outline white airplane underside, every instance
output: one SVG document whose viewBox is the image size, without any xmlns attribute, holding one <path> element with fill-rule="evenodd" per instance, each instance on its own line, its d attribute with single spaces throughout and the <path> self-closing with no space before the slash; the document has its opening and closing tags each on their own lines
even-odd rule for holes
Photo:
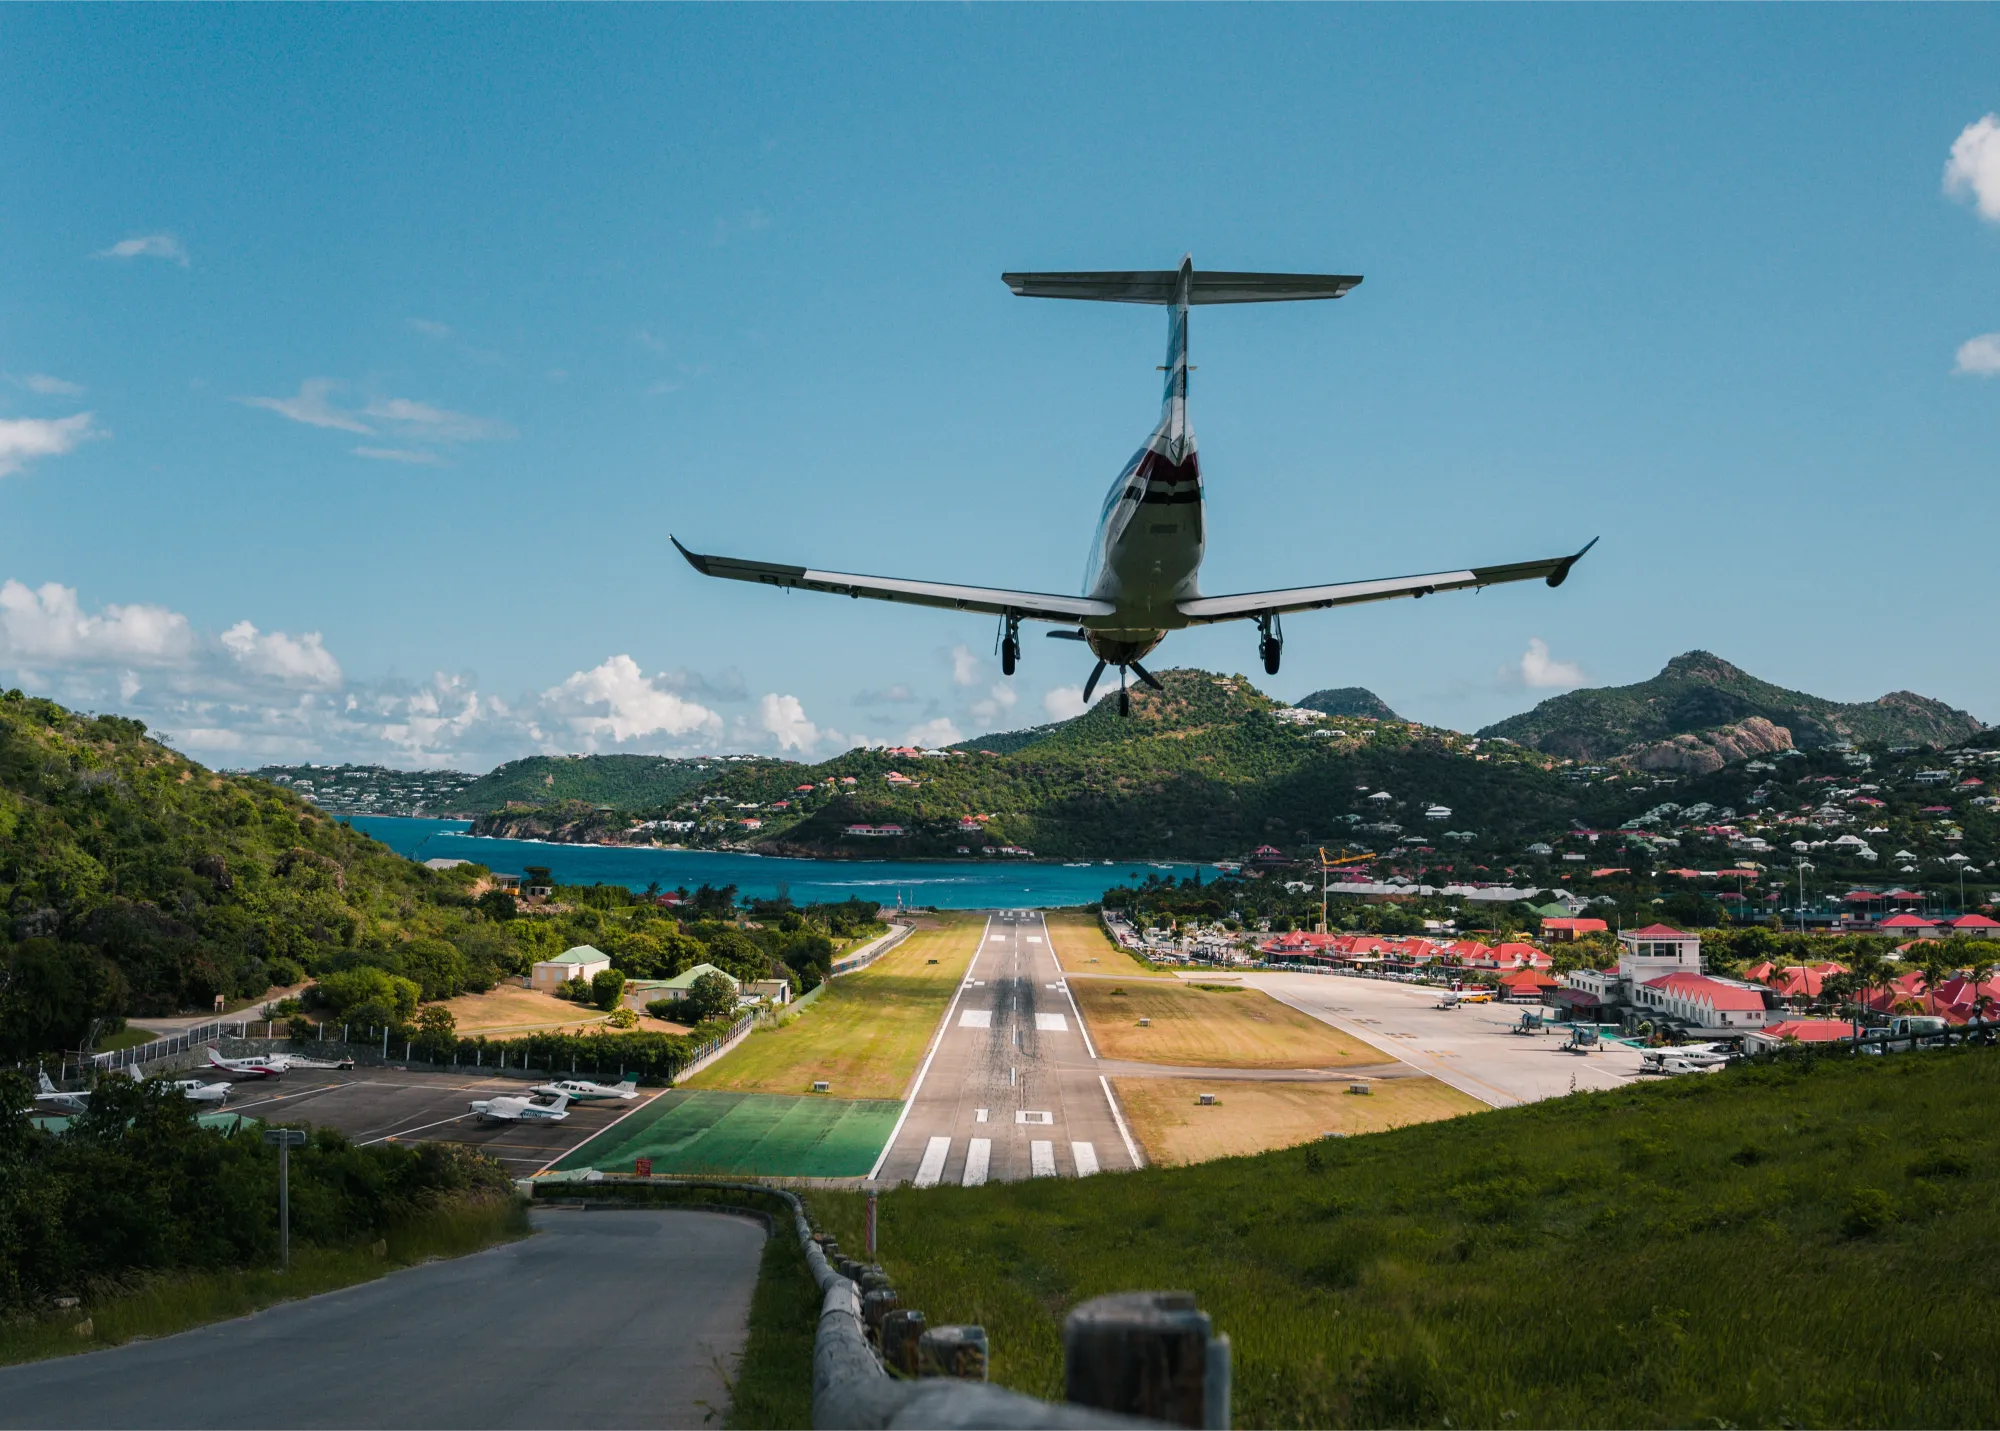
<svg viewBox="0 0 2000 1431">
<path fill-rule="evenodd" d="M 1280 619 L 1285 614 L 1533 579 L 1558 587 L 1595 540 L 1569 555 L 1434 573 L 1206 597 L 1199 591 L 1198 574 L 1205 547 L 1205 511 L 1196 443 L 1188 415 L 1187 309 L 1204 304 L 1337 299 L 1362 281 L 1358 276 L 1248 273 L 1197 273 L 1188 257 L 1177 270 L 1148 272 L 1010 273 L 1002 276 L 1016 295 L 1163 305 L 1171 312 L 1162 416 L 1145 443 L 1120 472 L 1105 501 L 1081 596 L 1073 596 L 848 573 L 694 553 L 674 539 L 674 545 L 696 570 L 707 576 L 995 615 L 1004 621 L 1000 647 L 1003 671 L 1012 676 L 1020 656 L 1019 623 L 1028 619 L 1072 628 L 1047 634 L 1086 643 L 1099 660 L 1083 690 L 1087 702 L 1108 665 L 1121 669 L 1120 713 L 1130 708 L 1122 683 L 1126 669 L 1158 687 L 1140 662 L 1173 630 L 1238 619 L 1257 622 L 1265 672 L 1277 674 L 1282 646 Z"/>
</svg>

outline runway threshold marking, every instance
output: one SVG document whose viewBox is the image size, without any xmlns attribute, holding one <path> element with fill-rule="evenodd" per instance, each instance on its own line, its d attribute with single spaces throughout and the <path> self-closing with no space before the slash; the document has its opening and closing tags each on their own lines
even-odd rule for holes
<svg viewBox="0 0 2000 1431">
<path fill-rule="evenodd" d="M 1094 1146 L 1090 1141 L 1073 1141 L 1071 1145 L 1072 1155 L 1076 1165 L 1077 1177 L 1089 1176 L 1100 1172 L 1100 1167 Z"/>
<path fill-rule="evenodd" d="M 970 1140 L 967 1159 L 962 1180 L 962 1186 L 971 1187 L 983 1185 L 987 1179 L 990 1167 L 991 1139 L 976 1138 Z"/>
<path fill-rule="evenodd" d="M 957 987 L 933 1038 L 910 1092 L 896 1121 L 868 1175 L 870 1181 L 878 1177 L 918 1096 L 936 1053 L 951 1023 L 951 1016 L 956 1009 L 964 991 L 965 985 L 963 979 Z M 976 950 L 965 974 L 970 975 L 978 957 Z M 989 915 L 985 929 L 990 934 L 993 919 Z"/>
<path fill-rule="evenodd" d="M 918 1170 L 913 1180 L 914 1186 L 920 1188 L 933 1187 L 941 1180 L 952 1140 L 946 1136 L 934 1136 L 929 1139 Z"/>
<path fill-rule="evenodd" d="M 1031 1177 L 1051 1177 L 1056 1175 L 1053 1141 L 1036 1140 L 1031 1142 Z"/>
<path fill-rule="evenodd" d="M 1059 1013 L 1044 1013 L 1038 1012 L 1035 1016 L 1037 1032 L 1064 1033 L 1069 1030 L 1065 1016 Z"/>
<path fill-rule="evenodd" d="M 992 1010 L 983 1010 L 965 1009 L 960 1013 L 959 1027 L 971 1029 L 990 1029 L 992 1024 Z"/>
</svg>

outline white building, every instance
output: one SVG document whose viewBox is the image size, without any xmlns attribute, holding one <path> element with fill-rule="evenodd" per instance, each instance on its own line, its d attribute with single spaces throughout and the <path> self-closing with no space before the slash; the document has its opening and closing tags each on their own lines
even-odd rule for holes
<svg viewBox="0 0 2000 1431">
<path fill-rule="evenodd" d="M 580 978 L 588 982 L 598 973 L 609 969 L 612 965 L 609 956 L 589 945 L 574 947 L 551 959 L 537 962 L 532 966 L 531 989 L 553 994 L 572 978 Z"/>
</svg>

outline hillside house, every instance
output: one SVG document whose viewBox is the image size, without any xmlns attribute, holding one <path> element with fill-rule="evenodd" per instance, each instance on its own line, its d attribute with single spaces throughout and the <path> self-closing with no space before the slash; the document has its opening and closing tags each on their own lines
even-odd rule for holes
<svg viewBox="0 0 2000 1431">
<path fill-rule="evenodd" d="M 625 986 L 622 1001 L 629 1009 L 643 1013 L 647 1004 L 658 1001 L 677 1002 L 687 996 L 695 981 L 706 974 L 718 974 L 727 980 L 736 991 L 740 1001 L 744 994 L 745 985 L 728 972 L 708 963 L 702 963 L 668 979 L 630 980 Z"/>
<path fill-rule="evenodd" d="M 610 957 L 592 946 L 580 945 L 550 959 L 536 962 L 531 969 L 530 987 L 539 992 L 555 994 L 571 979 L 580 978 L 587 982 L 611 967 Z"/>
</svg>

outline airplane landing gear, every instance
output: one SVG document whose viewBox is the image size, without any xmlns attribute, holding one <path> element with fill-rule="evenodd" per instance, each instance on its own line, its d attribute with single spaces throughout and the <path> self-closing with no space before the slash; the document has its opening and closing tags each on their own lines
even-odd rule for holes
<svg viewBox="0 0 2000 1431">
<path fill-rule="evenodd" d="M 1004 618 L 1003 634 L 999 646 L 1003 675 L 1012 676 L 1015 672 L 1020 654 L 1019 629 L 1019 617 L 1009 615 Z"/>
<path fill-rule="evenodd" d="M 1259 651 L 1267 675 L 1279 674 L 1283 641 L 1278 614 L 1273 613 L 1256 618 L 1260 634 Z"/>
</svg>

